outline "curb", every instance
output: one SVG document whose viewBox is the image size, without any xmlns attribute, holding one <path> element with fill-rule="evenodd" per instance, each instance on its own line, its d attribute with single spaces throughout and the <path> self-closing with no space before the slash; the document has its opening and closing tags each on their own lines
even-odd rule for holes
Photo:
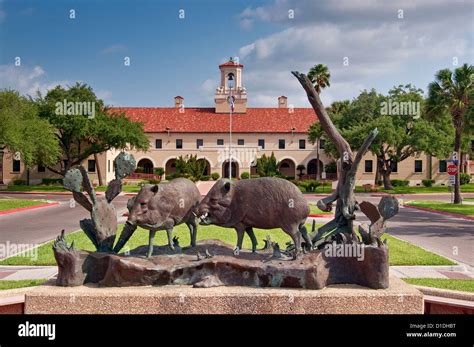
<svg viewBox="0 0 474 347">
<path fill-rule="evenodd" d="M 24 191 L 26 192 L 18 191 L 0 191 L 0 194 L 15 194 L 22 195 L 20 194 L 27 195 L 64 195 L 64 196 L 68 195 L 72 195 L 72 193 L 67 191 L 63 192 L 53 191 L 52 192 L 46 191 Z M 104 192 L 96 192 L 96 195 L 103 195 L 106 193 Z"/>
<path fill-rule="evenodd" d="M 20 212 L 36 209 L 41 208 L 57 205 L 59 205 L 59 202 L 53 202 L 49 203 L 41 204 L 38 205 L 25 207 L 12 209 L 11 210 L 1 211 L 0 210 L 0 215 L 5 215 Z"/>
<path fill-rule="evenodd" d="M 333 218 L 334 216 L 334 214 L 309 214 L 308 217 L 319 218 Z"/>
<path fill-rule="evenodd" d="M 469 216 L 452 212 L 441 211 L 425 207 L 402 204 L 403 207 L 415 209 L 428 212 L 435 213 L 448 216 L 455 217 L 468 220 L 474 220 L 474 216 Z"/>
</svg>

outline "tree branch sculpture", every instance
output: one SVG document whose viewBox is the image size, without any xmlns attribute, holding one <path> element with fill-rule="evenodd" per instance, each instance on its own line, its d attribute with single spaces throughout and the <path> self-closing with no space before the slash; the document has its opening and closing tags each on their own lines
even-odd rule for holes
<svg viewBox="0 0 474 347">
<path fill-rule="evenodd" d="M 346 240 L 348 234 L 353 241 L 358 240 L 358 238 L 354 227 L 355 211 L 361 209 L 355 198 L 354 190 L 355 186 L 355 178 L 360 162 L 378 133 L 376 128 L 370 132 L 355 156 L 347 141 L 341 135 L 329 117 L 319 96 L 309 78 L 304 74 L 294 71 L 292 73 L 298 80 L 306 92 L 309 101 L 313 108 L 324 131 L 337 148 L 340 158 L 337 163 L 338 169 L 338 183 L 335 191 L 329 196 L 318 201 L 317 206 L 322 210 L 328 212 L 332 210 L 332 204 L 336 202 L 335 218 L 317 230 L 319 231 L 312 237 L 313 245 L 318 246 L 325 242 L 328 238 L 333 238 L 339 236 Z M 398 211 L 398 201 L 387 201 L 394 211 Z M 373 240 L 377 236 L 369 235 L 363 241 Z M 364 202 L 366 206 L 372 204 Z M 393 215 L 387 214 L 388 218 Z"/>
</svg>

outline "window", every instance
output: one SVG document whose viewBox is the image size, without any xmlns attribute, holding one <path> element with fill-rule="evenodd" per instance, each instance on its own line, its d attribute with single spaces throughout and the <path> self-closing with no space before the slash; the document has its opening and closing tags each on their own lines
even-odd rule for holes
<svg viewBox="0 0 474 347">
<path fill-rule="evenodd" d="M 373 161 L 371 160 L 365 160 L 365 172 L 368 173 L 372 173 L 373 171 Z"/>
<path fill-rule="evenodd" d="M 285 149 L 285 140 L 283 139 L 279 139 L 279 149 Z"/>
<path fill-rule="evenodd" d="M 38 173 L 44 173 L 45 171 L 45 167 L 41 165 L 38 165 Z"/>
<path fill-rule="evenodd" d="M 221 146 L 224 145 L 224 140 L 222 139 L 217 139 L 217 145 Z"/>
<path fill-rule="evenodd" d="M 391 162 L 391 172 L 394 173 L 398 173 L 398 162 Z"/>
<path fill-rule="evenodd" d="M 197 139 L 196 142 L 196 146 L 198 150 L 199 148 L 204 145 L 203 139 Z"/>
<path fill-rule="evenodd" d="M 325 149 L 326 144 L 326 140 L 324 139 L 320 139 L 319 142 L 319 148 L 321 149 Z"/>
<path fill-rule="evenodd" d="M 305 149 L 306 147 L 306 141 L 304 139 L 300 139 L 299 142 L 299 149 Z"/>
<path fill-rule="evenodd" d="M 182 139 L 176 139 L 176 149 L 182 149 L 183 147 L 183 143 Z"/>
<path fill-rule="evenodd" d="M 439 171 L 440 173 L 444 173 L 447 172 L 447 161 L 445 160 L 440 160 L 439 163 Z"/>
<path fill-rule="evenodd" d="M 263 149 L 265 149 L 265 140 L 263 139 L 259 139 L 258 142 L 258 146 L 259 146 Z"/>
<path fill-rule="evenodd" d="M 162 149 L 162 139 L 156 139 L 155 144 L 155 148 L 158 149 Z"/>
<path fill-rule="evenodd" d="M 238 145 L 244 145 L 245 142 L 244 139 L 238 139 L 237 142 Z"/>
<path fill-rule="evenodd" d="M 21 167 L 20 160 L 13 160 L 12 165 L 13 163 L 12 171 L 15 172 L 20 172 Z"/>
<path fill-rule="evenodd" d="M 422 160 L 415 160 L 414 165 L 414 172 L 417 173 L 421 173 L 423 171 L 423 167 Z"/>
<path fill-rule="evenodd" d="M 88 160 L 88 172 L 95 172 L 96 170 L 96 161 L 94 160 Z"/>
<path fill-rule="evenodd" d="M 280 166 L 280 168 L 289 168 L 290 166 L 287 162 L 283 162 Z"/>
<path fill-rule="evenodd" d="M 110 172 L 111 168 L 111 162 L 112 161 L 108 160 L 108 172 Z"/>
</svg>

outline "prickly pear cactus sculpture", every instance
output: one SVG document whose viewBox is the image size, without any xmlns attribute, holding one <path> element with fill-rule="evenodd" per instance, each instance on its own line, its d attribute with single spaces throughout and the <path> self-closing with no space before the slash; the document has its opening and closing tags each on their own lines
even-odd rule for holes
<svg viewBox="0 0 474 347">
<path fill-rule="evenodd" d="M 81 228 L 86 234 L 99 252 L 110 252 L 112 251 L 117 231 L 117 220 L 116 211 L 112 202 L 115 197 L 122 191 L 122 179 L 134 171 L 136 164 L 135 160 L 132 155 L 121 152 L 114 161 L 116 178 L 110 182 L 105 194 L 105 199 L 98 199 L 92 184 L 85 169 L 81 166 L 72 169 L 67 172 L 63 181 L 65 188 L 73 193 L 74 200 L 91 213 L 91 218 L 79 221 Z M 89 198 L 85 195 L 82 191 L 86 192 Z"/>
</svg>

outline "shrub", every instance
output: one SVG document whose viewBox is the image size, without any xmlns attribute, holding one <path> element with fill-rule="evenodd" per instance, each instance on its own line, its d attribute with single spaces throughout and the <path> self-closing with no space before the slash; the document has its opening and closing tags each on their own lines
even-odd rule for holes
<svg viewBox="0 0 474 347">
<path fill-rule="evenodd" d="M 260 175 L 256 174 L 257 175 L 253 174 L 255 175 L 250 175 L 250 178 L 260 178 Z"/>
<path fill-rule="evenodd" d="M 173 173 L 169 174 L 166 174 L 166 178 L 167 180 L 171 180 L 177 177 L 176 174 L 177 173 Z"/>
<path fill-rule="evenodd" d="M 242 174 L 240 176 L 241 179 L 248 179 L 250 178 L 250 174 L 247 172 L 242 172 Z"/>
<path fill-rule="evenodd" d="M 154 174 L 161 176 L 163 176 L 165 172 L 164 168 L 160 167 L 156 167 L 158 168 L 154 168 L 153 173 L 154 171 Z"/>
<path fill-rule="evenodd" d="M 17 179 L 12 181 L 13 185 L 26 185 L 27 182 L 25 180 Z"/>
<path fill-rule="evenodd" d="M 205 175 L 201 177 L 201 181 L 209 181 L 211 178 L 211 176 L 207 175 Z"/>
<path fill-rule="evenodd" d="M 337 165 L 335 161 L 334 161 L 325 165 L 325 172 L 328 173 L 336 173 L 337 171 Z"/>
<path fill-rule="evenodd" d="M 464 185 L 469 183 L 471 179 L 471 175 L 470 175 L 466 173 L 460 173 L 460 185 Z"/>
<path fill-rule="evenodd" d="M 424 187 L 432 187 L 435 181 L 431 179 L 425 179 L 421 181 L 423 182 L 422 183 Z"/>
<path fill-rule="evenodd" d="M 138 167 L 133 171 L 136 173 L 144 173 L 144 171 L 143 167 Z"/>
<path fill-rule="evenodd" d="M 390 181 L 393 187 L 405 187 L 409 185 L 409 181 L 407 180 L 394 179 Z"/>
<path fill-rule="evenodd" d="M 291 181 L 295 179 L 295 176 L 286 176 L 285 178 L 286 180 L 290 180 Z"/>
<path fill-rule="evenodd" d="M 212 180 L 213 180 L 215 181 L 219 179 L 220 177 L 219 173 L 215 172 L 211 174 L 211 176 Z"/>
<path fill-rule="evenodd" d="M 63 181 L 63 179 L 61 178 L 43 178 L 42 180 L 42 184 L 45 185 L 52 185 L 57 184 L 62 185 Z"/>
<path fill-rule="evenodd" d="M 149 179 L 146 181 L 150 184 L 159 184 L 161 180 L 157 179 Z"/>
<path fill-rule="evenodd" d="M 300 187 L 304 188 L 306 192 L 313 192 L 315 191 L 317 187 L 321 185 L 321 182 L 320 182 L 316 180 L 307 180 L 305 181 L 301 181 L 299 184 Z"/>
</svg>

